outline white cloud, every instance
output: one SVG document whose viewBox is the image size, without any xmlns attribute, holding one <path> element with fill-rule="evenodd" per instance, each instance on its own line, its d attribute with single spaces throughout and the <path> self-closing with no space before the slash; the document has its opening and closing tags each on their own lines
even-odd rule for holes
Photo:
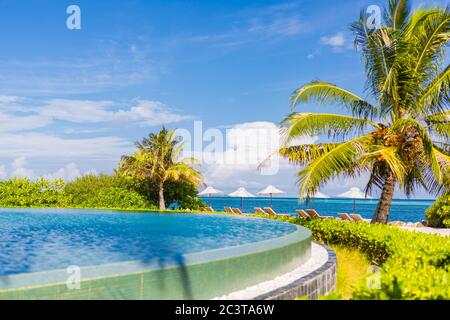
<svg viewBox="0 0 450 320">
<path fill-rule="evenodd" d="M 311 31 L 311 26 L 301 16 L 298 11 L 299 3 L 288 3 L 284 4 L 255 7 L 243 10 L 235 14 L 236 19 L 232 21 L 229 29 L 222 33 L 214 34 L 198 35 L 190 38 L 191 41 L 202 43 L 208 43 L 220 47 L 235 47 L 263 41 L 276 41 L 285 38 L 293 37 Z"/>
<path fill-rule="evenodd" d="M 46 127 L 52 123 L 52 118 L 45 116 L 33 115 L 21 116 L 0 112 L 0 132 L 14 132 L 31 130 Z"/>
<path fill-rule="evenodd" d="M 21 156 L 13 161 L 11 165 L 12 169 L 11 175 L 11 179 L 13 177 L 23 178 L 27 177 L 31 179 L 35 178 L 34 171 L 29 169 L 25 168 L 27 162 L 25 157 Z"/>
<path fill-rule="evenodd" d="M 52 180 L 63 179 L 66 181 L 72 181 L 81 176 L 81 174 L 80 170 L 76 164 L 72 162 L 72 163 L 67 164 L 65 167 L 61 168 L 55 172 L 44 176 L 45 178 L 52 181 Z"/>
<path fill-rule="evenodd" d="M 53 173 L 44 175 L 44 178 L 49 180 L 51 181 L 59 179 L 62 179 L 67 182 L 73 181 L 83 175 L 91 174 L 93 175 L 97 175 L 97 171 L 95 169 L 91 169 L 87 171 L 82 174 L 80 169 L 77 164 L 72 162 L 54 172 Z"/>
<path fill-rule="evenodd" d="M 29 158 L 33 157 L 67 159 L 77 158 L 106 160 L 119 159 L 121 155 L 128 154 L 134 150 L 133 145 L 130 141 L 122 138 L 111 136 L 80 139 L 65 139 L 54 135 L 32 132 L 27 133 L 13 134 L 0 134 L 0 157 L 4 158 L 17 157 L 25 157 Z"/>
<path fill-rule="evenodd" d="M 0 105 L 2 105 L 6 104 L 6 105 L 18 102 L 19 101 L 19 97 L 15 96 L 0 95 Z"/>
<path fill-rule="evenodd" d="M 0 180 L 10 179 L 15 177 L 20 178 L 28 178 L 32 180 L 40 176 L 46 179 L 51 181 L 59 179 L 63 179 L 66 181 L 72 181 L 83 175 L 77 164 L 72 162 L 59 169 L 52 173 L 37 175 L 34 170 L 28 168 L 28 162 L 26 157 L 22 156 L 13 160 L 10 166 L 11 168 L 8 175 L 5 165 L 0 165 Z M 84 174 L 97 174 L 97 172 L 94 168 L 85 172 Z"/>
<path fill-rule="evenodd" d="M 292 167 L 285 160 L 279 159 L 275 156 L 272 163 L 266 169 L 261 172 L 256 171 L 259 164 L 277 151 L 282 143 L 282 139 L 279 128 L 276 124 L 269 122 L 253 122 L 234 125 L 226 131 L 226 145 L 224 150 L 214 150 L 215 152 L 208 151 L 195 155 L 204 160 L 203 171 L 207 183 L 217 185 L 222 187 L 241 186 L 252 187 L 261 186 L 269 179 L 279 179 L 275 177 L 280 171 L 287 170 L 291 171 Z M 313 143 L 319 138 L 315 137 L 305 137 L 296 139 L 296 144 Z"/>
<path fill-rule="evenodd" d="M 100 101 L 78 100 L 54 99 L 48 101 L 46 106 L 38 109 L 37 112 L 41 115 L 53 118 L 59 120 L 63 120 L 78 123 L 95 123 L 109 121 L 112 113 L 105 109 L 114 105 L 113 101 Z"/>
<path fill-rule="evenodd" d="M 55 99 L 44 101 L 38 99 L 31 100 L 24 97 L 0 96 L 0 132 L 13 132 L 28 131 L 48 127 L 56 121 L 66 121 L 72 123 L 89 125 L 101 123 L 113 126 L 121 126 L 125 125 L 138 126 L 156 126 L 188 120 L 194 117 L 178 113 L 168 106 L 158 101 L 135 99 L 122 103 L 116 101 L 100 100 L 89 100 Z M 64 129 L 65 134 L 80 133 L 94 133 L 102 129 L 96 128 L 68 128 Z"/>
<path fill-rule="evenodd" d="M 186 115 L 182 115 L 175 113 L 167 106 L 157 101 L 141 100 L 136 100 L 137 104 L 128 110 L 120 110 L 113 114 L 113 119 L 122 122 L 129 122 L 138 123 L 144 126 L 157 126 L 163 124 L 174 123 L 186 120 L 192 119 L 192 116 Z"/>
<path fill-rule="evenodd" d="M 127 108 L 122 108 L 118 110 L 112 110 L 118 103 L 110 101 L 72 100 L 60 99 L 49 100 L 47 105 L 37 110 L 40 115 L 53 118 L 57 120 L 62 120 L 77 123 L 125 123 L 136 124 L 142 126 L 155 126 L 183 121 L 193 118 L 191 116 L 178 114 L 172 111 L 170 107 L 158 101 L 143 100 L 135 99 L 127 104 L 131 105 Z"/>
<path fill-rule="evenodd" d="M 321 37 L 320 42 L 325 45 L 329 46 L 336 52 L 340 52 L 344 50 L 345 49 L 349 49 L 351 48 L 351 44 L 348 40 L 346 36 L 343 32 L 339 32 L 334 35 L 330 36 L 325 36 Z"/>
</svg>

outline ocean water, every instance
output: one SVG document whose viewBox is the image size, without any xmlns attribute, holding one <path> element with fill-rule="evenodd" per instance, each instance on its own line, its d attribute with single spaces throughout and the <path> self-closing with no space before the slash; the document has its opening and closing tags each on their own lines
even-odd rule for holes
<svg viewBox="0 0 450 320">
<path fill-rule="evenodd" d="M 315 199 L 308 202 L 305 201 L 301 202 L 295 198 L 277 198 L 273 197 L 273 209 L 279 213 L 286 213 L 295 214 L 295 209 L 308 209 L 313 208 L 323 215 L 332 215 L 337 216 L 338 212 L 352 213 L 353 209 L 353 200 L 349 199 Z M 390 221 L 396 221 L 415 222 L 425 220 L 425 212 L 428 207 L 433 204 L 434 200 L 393 200 L 390 216 Z M 223 211 L 225 206 L 241 208 L 241 198 L 219 197 L 213 197 L 211 198 L 202 198 L 208 205 L 211 201 L 213 209 Z M 355 212 L 360 214 L 365 218 L 372 218 L 378 203 L 378 199 L 363 199 L 355 201 L 356 208 Z M 270 198 L 256 197 L 258 198 L 251 198 L 243 199 L 243 212 L 253 213 L 255 207 L 266 207 L 270 205 Z"/>
<path fill-rule="evenodd" d="M 71 265 L 84 266 L 93 266 L 118 262 L 135 261 L 146 263 L 156 263 L 161 266 L 182 264 L 184 254 L 240 245 L 279 237 L 294 232 L 297 227 L 289 224 L 261 219 L 255 219 L 214 215 L 208 216 L 181 214 L 146 214 L 103 211 L 56 209 L 0 209 L 0 276 L 24 273 L 64 269 Z"/>
</svg>

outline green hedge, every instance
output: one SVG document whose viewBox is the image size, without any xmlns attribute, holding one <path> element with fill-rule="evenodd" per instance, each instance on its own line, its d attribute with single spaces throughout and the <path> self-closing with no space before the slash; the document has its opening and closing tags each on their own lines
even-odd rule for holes
<svg viewBox="0 0 450 320">
<path fill-rule="evenodd" d="M 426 212 L 426 216 L 428 224 L 433 227 L 443 227 L 450 228 L 450 192 L 443 195 L 439 198 L 437 200 Z"/>
<path fill-rule="evenodd" d="M 26 178 L 21 179 L 17 178 L 0 182 L 0 206 L 9 207 L 68 207 L 72 202 L 72 197 L 64 192 L 64 180 L 58 180 L 50 182 L 44 179 L 39 179 L 35 181 L 31 181 Z"/>
<path fill-rule="evenodd" d="M 302 221 L 297 221 L 311 230 L 316 240 L 328 244 L 339 244 L 362 251 L 373 261 L 381 266 L 381 288 L 370 289 L 363 283 L 354 291 L 353 298 L 358 299 L 450 299 L 450 238 L 408 231 L 393 227 L 382 225 L 372 225 L 364 223 L 348 223 L 330 220 L 316 220 Z"/>
<path fill-rule="evenodd" d="M 351 298 L 356 299 L 450 299 L 450 238 L 403 230 L 399 228 L 382 225 L 374 225 L 363 223 L 347 223 L 336 220 L 302 219 L 287 218 L 282 220 L 299 224 L 311 230 L 316 241 L 330 245 L 338 245 L 359 250 L 367 255 L 370 260 L 381 267 L 381 288 L 369 288 L 365 281 L 356 287 Z"/>
<path fill-rule="evenodd" d="M 157 208 L 155 205 L 149 202 L 141 195 L 135 191 L 116 187 L 112 187 L 110 188 L 101 190 L 99 193 L 92 196 L 77 204 L 77 207 L 86 208 L 104 208 L 127 209 L 147 209 L 156 210 Z"/>
</svg>

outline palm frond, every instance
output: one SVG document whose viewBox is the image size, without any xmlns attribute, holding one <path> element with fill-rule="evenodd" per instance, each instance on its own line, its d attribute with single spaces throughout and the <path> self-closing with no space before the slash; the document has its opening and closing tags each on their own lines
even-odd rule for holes
<svg viewBox="0 0 450 320">
<path fill-rule="evenodd" d="M 358 160 L 365 152 L 365 147 L 371 140 L 371 136 L 366 135 L 341 144 L 322 155 L 313 161 L 306 167 L 298 173 L 300 188 L 300 194 L 311 194 L 316 193 L 320 186 L 337 176 L 343 173 L 350 175 L 358 174 L 360 168 L 358 166 Z"/>
<path fill-rule="evenodd" d="M 330 137 L 335 138 L 339 136 L 343 138 L 350 134 L 360 134 L 369 126 L 373 128 L 378 128 L 378 125 L 369 120 L 354 117 L 335 114 L 294 113 L 285 118 L 282 124 L 286 129 L 283 133 L 287 143 L 293 139 L 303 136 L 308 135 L 326 134 Z"/>
<path fill-rule="evenodd" d="M 296 90 L 291 97 L 292 106 L 293 108 L 300 103 L 306 103 L 312 101 L 316 101 L 322 104 L 327 103 L 333 104 L 345 107 L 347 110 L 351 111 L 353 115 L 366 118 L 374 118 L 378 112 L 377 108 L 357 95 L 351 92 L 329 83 L 318 81 L 314 81 Z"/>
<path fill-rule="evenodd" d="M 418 95 L 411 111 L 419 115 L 431 115 L 434 113 L 442 113 L 446 111 L 446 106 L 448 106 L 450 101 L 450 66 L 447 66 L 444 70 L 427 85 Z"/>
<path fill-rule="evenodd" d="M 442 49 L 450 38 L 450 10 L 448 8 L 437 14 L 436 12 L 430 13 L 427 16 L 423 17 L 417 31 L 411 40 L 414 65 L 413 67 L 416 74 L 418 74 L 423 80 L 431 76 L 439 66 L 439 64 L 444 56 L 444 52 Z"/>
<path fill-rule="evenodd" d="M 337 147 L 342 144 L 332 143 L 325 143 L 321 144 L 309 144 L 294 146 L 279 149 L 279 155 L 287 160 L 291 163 L 298 165 L 305 165 L 329 152 Z"/>
<path fill-rule="evenodd" d="M 407 22 L 410 14 L 410 6 L 408 0 L 389 0 L 389 5 L 385 13 L 385 19 L 388 26 L 395 30 L 402 29 Z"/>
</svg>

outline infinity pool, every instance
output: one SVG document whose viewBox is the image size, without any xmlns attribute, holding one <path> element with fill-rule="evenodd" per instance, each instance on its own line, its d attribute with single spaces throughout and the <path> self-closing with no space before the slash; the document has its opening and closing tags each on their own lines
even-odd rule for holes
<svg viewBox="0 0 450 320">
<path fill-rule="evenodd" d="M 309 256 L 310 234 L 308 230 L 286 223 L 252 218 L 216 215 L 130 213 L 106 211 L 39 209 L 0 209 L 0 299 L 4 290 L 24 290 L 28 298 L 25 288 L 42 286 L 63 285 L 69 266 L 79 266 L 83 272 L 83 280 L 90 287 L 95 279 L 104 279 L 136 275 L 153 277 L 147 284 L 147 292 L 142 292 L 142 278 L 139 298 L 205 298 L 241 287 L 240 282 L 246 285 L 271 277 L 276 272 L 284 272 L 307 260 Z M 197 276 L 226 279 L 231 285 L 222 284 L 223 290 L 211 288 L 203 290 L 205 294 L 197 290 L 192 291 L 193 283 Z M 111 298 L 111 283 L 104 282 L 104 289 L 93 296 L 82 296 L 86 298 Z M 159 285 L 151 286 L 152 281 L 170 283 L 177 283 L 176 277 L 183 288 L 169 288 Z M 154 271 L 172 270 L 172 275 L 155 275 Z M 52 290 L 35 298 L 54 298 Z M 65 296 L 55 298 L 72 298 L 78 292 L 66 292 Z M 129 298 L 126 290 L 119 298 Z M 186 293 L 186 277 L 190 288 Z M 243 277 L 254 280 L 242 282 Z M 115 290 L 119 292 L 122 287 L 118 286 Z M 273 261 L 274 256 L 281 261 Z M 61 287 L 56 292 L 61 293 Z"/>
</svg>

